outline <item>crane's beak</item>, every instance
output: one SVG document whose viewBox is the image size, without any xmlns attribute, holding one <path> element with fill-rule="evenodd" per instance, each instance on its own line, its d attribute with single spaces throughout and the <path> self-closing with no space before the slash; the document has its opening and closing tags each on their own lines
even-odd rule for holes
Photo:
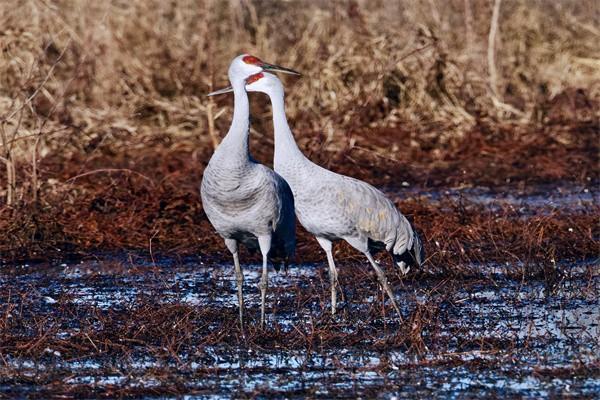
<svg viewBox="0 0 600 400">
<path fill-rule="evenodd" d="M 295 75 L 300 75 L 302 74 L 294 70 L 284 67 L 272 64 L 268 64 L 268 63 L 263 62 L 259 65 L 263 70 L 267 71 L 280 72 Z"/>
<path fill-rule="evenodd" d="M 273 64 L 266 63 L 261 61 L 260 64 L 254 64 L 260 67 L 265 71 L 274 72 L 280 72 L 295 75 L 301 75 L 300 73 L 292 69 Z M 228 93 L 233 91 L 233 88 L 230 86 L 207 94 L 207 96 L 213 96 Z"/>
<path fill-rule="evenodd" d="M 230 86 L 216 91 L 214 91 L 210 93 L 206 95 L 208 96 L 214 96 L 216 95 L 228 93 L 233 91 L 233 88 Z"/>
</svg>

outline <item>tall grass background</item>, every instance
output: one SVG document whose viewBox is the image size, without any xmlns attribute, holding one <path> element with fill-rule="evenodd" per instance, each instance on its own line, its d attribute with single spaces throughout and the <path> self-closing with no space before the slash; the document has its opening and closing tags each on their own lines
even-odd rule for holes
<svg viewBox="0 0 600 400">
<path fill-rule="evenodd" d="M 477 123 L 543 125 L 549 116 L 545 105 L 571 90 L 597 106 L 600 94 L 600 6 L 596 0 L 524 1 L 429 0 L 413 1 L 355 0 L 347 1 L 155 0 L 107 1 L 61 0 L 10 0 L 0 3 L 0 158 L 2 162 L 0 202 L 4 206 L 40 199 L 40 195 L 67 183 L 54 172 L 39 166 L 46 159 L 92 158 L 100 143 L 118 155 L 141 147 L 155 136 L 168 137 L 175 148 L 200 149 L 203 160 L 226 131 L 232 109 L 231 97 L 208 99 L 205 94 L 226 84 L 226 70 L 231 58 L 245 51 L 268 61 L 295 68 L 304 74 L 300 79 L 285 77 L 288 116 L 302 147 L 308 148 L 312 142 L 333 150 L 351 145 L 353 130 L 382 127 L 399 128 L 411 135 L 410 146 L 419 146 L 418 135 L 437 137 L 437 146 L 449 145 Z M 266 100 L 255 94 L 253 146 L 271 146 Z M 598 119 L 598 108 L 584 118 Z M 78 173 L 87 173 L 84 164 Z"/>
</svg>

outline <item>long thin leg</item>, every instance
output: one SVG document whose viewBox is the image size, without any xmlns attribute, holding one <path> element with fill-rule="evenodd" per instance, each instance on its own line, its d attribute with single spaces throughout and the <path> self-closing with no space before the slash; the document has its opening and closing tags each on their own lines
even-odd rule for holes
<svg viewBox="0 0 600 400">
<path fill-rule="evenodd" d="M 332 315 L 335 315 L 337 306 L 337 299 L 336 284 L 339 285 L 337 268 L 336 268 L 332 252 L 332 242 L 326 238 L 316 237 L 317 240 L 326 253 L 329 267 L 330 284 L 331 294 L 331 311 Z"/>
<path fill-rule="evenodd" d="M 379 281 L 382 286 L 386 292 L 401 321 L 402 321 L 402 316 L 399 308 L 396 302 L 393 291 L 391 289 L 388 284 L 387 279 L 384 272 L 375 261 L 369 251 L 364 252 L 364 253 L 374 269 L 377 275 Z"/>
<path fill-rule="evenodd" d="M 234 239 L 225 239 L 225 243 L 228 248 L 233 255 L 235 270 L 237 286 L 238 303 L 239 309 L 239 313 L 240 327 L 243 333 L 243 312 L 244 308 L 243 293 L 243 283 L 244 279 L 239 260 L 239 257 L 237 241 Z"/>
<path fill-rule="evenodd" d="M 262 254 L 263 258 L 262 276 L 259 284 L 261 292 L 261 329 L 264 328 L 265 320 L 265 309 L 266 293 L 268 286 L 268 256 L 271 246 L 271 242 L 272 238 L 269 234 L 269 236 L 262 236 L 258 238 L 260 250 Z"/>
</svg>

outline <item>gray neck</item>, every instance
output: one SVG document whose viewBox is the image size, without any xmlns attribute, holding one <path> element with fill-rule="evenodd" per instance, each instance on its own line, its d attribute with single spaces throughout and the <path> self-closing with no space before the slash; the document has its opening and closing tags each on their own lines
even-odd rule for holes
<svg viewBox="0 0 600 400">
<path fill-rule="evenodd" d="M 270 96 L 272 107 L 275 144 L 274 165 L 280 165 L 285 164 L 288 160 L 296 158 L 304 158 L 304 156 L 299 149 L 291 131 L 289 127 L 285 113 L 284 93 L 270 94 Z"/>
<path fill-rule="evenodd" d="M 249 105 L 248 96 L 245 89 L 244 79 L 239 81 L 231 82 L 234 94 L 234 109 L 232 122 L 228 132 L 222 141 L 215 153 L 223 151 L 227 159 L 249 159 L 249 147 L 248 143 L 249 129 Z"/>
</svg>

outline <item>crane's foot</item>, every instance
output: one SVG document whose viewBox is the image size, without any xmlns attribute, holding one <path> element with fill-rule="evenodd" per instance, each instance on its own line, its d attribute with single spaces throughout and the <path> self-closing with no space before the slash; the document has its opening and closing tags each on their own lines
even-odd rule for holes
<svg viewBox="0 0 600 400">
<path fill-rule="evenodd" d="M 400 309 L 395 300 L 393 296 L 393 292 L 390 294 L 388 291 L 388 296 L 390 296 L 391 301 L 394 308 L 398 316 L 399 320 L 399 322 L 403 322 L 402 314 L 401 313 Z"/>
</svg>

